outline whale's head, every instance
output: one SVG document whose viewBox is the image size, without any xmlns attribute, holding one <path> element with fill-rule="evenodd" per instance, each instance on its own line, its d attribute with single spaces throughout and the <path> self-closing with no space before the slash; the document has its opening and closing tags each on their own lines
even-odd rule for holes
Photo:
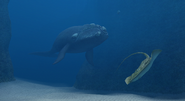
<svg viewBox="0 0 185 101">
<path fill-rule="evenodd" d="M 78 33 L 74 33 L 72 36 L 73 39 L 75 39 L 75 41 L 73 45 L 74 48 L 77 47 L 76 49 L 78 48 L 79 50 L 84 51 L 90 49 L 91 49 L 97 46 L 103 42 L 108 38 L 108 34 L 106 28 L 104 26 L 96 25 L 93 23 L 92 24 L 88 24 L 84 25 L 81 27 L 79 32 Z"/>
</svg>

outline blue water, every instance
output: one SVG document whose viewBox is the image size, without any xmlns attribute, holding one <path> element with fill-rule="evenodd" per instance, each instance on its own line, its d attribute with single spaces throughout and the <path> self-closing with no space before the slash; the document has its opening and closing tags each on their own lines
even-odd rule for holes
<svg viewBox="0 0 185 101">
<path fill-rule="evenodd" d="M 88 0 L 58 0 L 54 1 L 46 0 L 28 0 L 30 1 L 21 0 L 13 1 L 15 0 L 10 0 L 9 7 L 9 12 L 11 21 L 12 33 L 12 37 L 10 47 L 9 49 L 13 64 L 15 77 L 38 81 L 43 82 L 64 83 L 72 86 L 75 81 L 76 75 L 82 64 L 85 60 L 84 53 L 74 54 L 66 54 L 65 59 L 61 62 L 55 65 L 52 65 L 56 58 L 49 58 L 29 55 L 29 53 L 43 51 L 49 51 L 55 39 L 60 32 L 65 29 L 72 26 L 81 25 L 90 23 L 95 22 L 93 23 L 98 23 L 98 19 L 96 13 L 96 11 L 93 6 L 92 1 Z"/>
<path fill-rule="evenodd" d="M 139 42 L 144 43 L 143 40 L 139 41 L 136 39 L 142 38 L 146 39 L 146 42 L 151 39 L 161 43 L 165 42 L 165 38 L 160 38 L 164 36 L 162 35 L 159 36 L 158 32 L 167 31 L 163 28 L 170 29 L 172 23 L 179 22 L 179 17 L 181 17 L 181 14 L 175 13 L 178 8 L 173 8 L 173 0 L 151 0 L 137 0 L 93 0 L 53 0 L 55 1 L 47 0 L 10 0 L 9 5 L 9 13 L 11 21 L 12 37 L 10 45 L 9 50 L 13 64 L 15 77 L 46 83 L 63 83 L 67 85 L 71 86 L 75 83 L 76 76 L 82 65 L 85 60 L 85 53 L 70 54 L 66 54 L 65 58 L 60 62 L 54 66 L 53 63 L 56 58 L 51 58 L 35 56 L 28 54 L 33 52 L 48 51 L 50 50 L 55 39 L 60 32 L 69 27 L 79 25 L 87 24 L 91 23 L 95 23 L 106 27 L 109 34 L 109 38 L 97 48 L 101 50 L 108 50 L 112 51 L 119 50 L 124 50 L 128 49 Z M 137 45 L 133 46 L 137 49 L 124 55 L 126 56 L 133 52 L 142 51 L 150 53 L 153 49 L 160 48 L 167 49 L 159 45 L 160 47 L 147 47 L 137 48 L 142 45 Z M 111 41 L 123 42 L 124 46 L 118 45 L 111 45 Z M 111 47 L 102 47 L 110 44 Z M 180 26 L 181 23 L 177 23 L 177 27 Z"/>
</svg>

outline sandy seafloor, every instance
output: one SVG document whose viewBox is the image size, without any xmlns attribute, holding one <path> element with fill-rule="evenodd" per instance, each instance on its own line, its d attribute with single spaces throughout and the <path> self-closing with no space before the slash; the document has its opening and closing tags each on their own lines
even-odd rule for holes
<svg viewBox="0 0 185 101">
<path fill-rule="evenodd" d="M 0 83 L 0 101 L 185 101 L 185 93 L 181 94 L 172 95 L 170 94 L 165 94 L 167 95 L 162 94 L 142 93 L 138 93 L 114 92 L 97 91 L 81 90 L 76 89 L 73 87 L 66 87 L 62 85 L 60 86 L 43 85 L 43 84 L 31 82 L 23 80 L 17 79 L 16 81 Z"/>
</svg>

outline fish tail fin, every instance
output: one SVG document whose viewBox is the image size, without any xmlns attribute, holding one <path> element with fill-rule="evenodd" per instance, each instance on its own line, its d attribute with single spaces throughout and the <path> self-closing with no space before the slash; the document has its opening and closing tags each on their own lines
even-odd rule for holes
<svg viewBox="0 0 185 101">
<path fill-rule="evenodd" d="M 151 56 L 152 60 L 150 61 L 154 61 L 161 52 L 163 50 L 157 49 L 155 50 L 153 50 Z"/>
</svg>

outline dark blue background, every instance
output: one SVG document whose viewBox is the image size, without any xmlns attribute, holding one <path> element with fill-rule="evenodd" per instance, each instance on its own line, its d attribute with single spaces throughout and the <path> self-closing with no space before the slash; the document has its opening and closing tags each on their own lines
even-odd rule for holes
<svg viewBox="0 0 185 101">
<path fill-rule="evenodd" d="M 56 58 L 51 58 L 35 56 L 29 55 L 29 53 L 43 51 L 49 51 L 55 39 L 60 32 L 69 27 L 73 26 L 86 24 L 90 23 L 94 23 L 105 26 L 109 34 L 109 39 L 101 45 L 95 48 L 95 49 L 115 51 L 116 50 L 123 50 L 128 53 L 127 49 L 134 47 L 138 50 L 129 51 L 129 54 L 137 51 L 141 51 L 149 53 L 154 49 L 159 47 L 146 47 L 138 48 L 146 44 L 151 44 L 146 42 L 152 39 L 152 40 L 163 43 L 165 39 L 162 34 L 157 34 L 160 32 L 165 31 L 164 26 L 166 29 L 171 28 L 171 24 L 177 22 L 179 17 L 174 7 L 173 0 L 154 0 L 156 1 L 143 0 L 139 1 L 135 0 L 122 0 L 124 1 L 116 0 L 53 0 L 55 1 L 47 0 L 10 0 L 9 7 L 9 12 L 11 21 L 12 33 L 12 37 L 9 49 L 13 64 L 15 73 L 15 77 L 36 81 L 50 83 L 63 83 L 72 86 L 74 83 L 78 72 L 85 59 L 84 53 L 72 54 L 66 54 L 65 58 L 59 63 L 55 65 L 52 65 Z M 112 45 L 110 44 L 115 41 L 119 44 Z M 118 10 L 122 11 L 118 14 L 117 12 Z M 125 54 L 126 57 L 128 54 Z M 122 42 L 121 44 L 118 42 Z"/>
</svg>

